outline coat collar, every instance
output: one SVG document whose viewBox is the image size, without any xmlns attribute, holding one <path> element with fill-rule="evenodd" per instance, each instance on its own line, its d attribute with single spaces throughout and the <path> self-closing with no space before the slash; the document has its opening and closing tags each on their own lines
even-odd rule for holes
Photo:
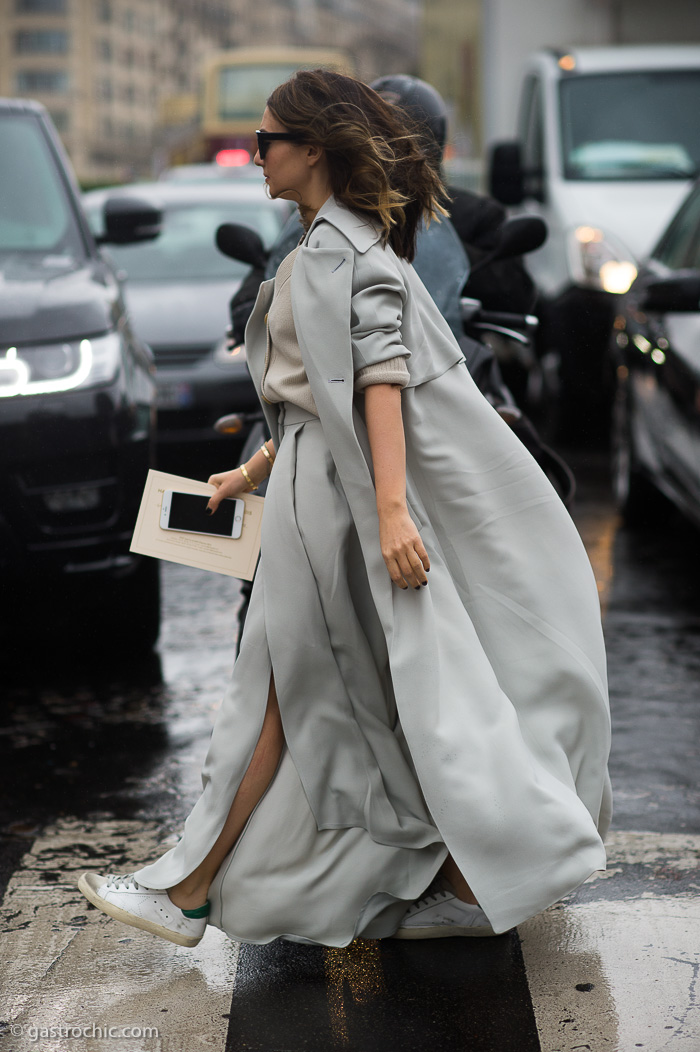
<svg viewBox="0 0 700 1052">
<path fill-rule="evenodd" d="M 306 236 L 304 244 L 308 245 L 310 237 L 316 226 L 323 222 L 328 222 L 344 235 L 356 251 L 363 253 L 380 240 L 381 234 L 368 218 L 353 212 L 331 196 L 319 210 Z"/>
</svg>

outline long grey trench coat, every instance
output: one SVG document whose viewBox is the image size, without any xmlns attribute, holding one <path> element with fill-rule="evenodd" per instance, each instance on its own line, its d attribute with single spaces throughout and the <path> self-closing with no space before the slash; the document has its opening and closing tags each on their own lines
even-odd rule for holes
<svg viewBox="0 0 700 1052">
<path fill-rule="evenodd" d="M 323 431 L 357 530 L 374 604 L 385 636 L 398 719 L 430 818 L 497 931 L 506 930 L 560 899 L 606 863 L 602 838 L 610 820 L 611 798 L 607 767 L 610 726 L 598 591 L 583 545 L 569 515 L 537 464 L 477 389 L 463 364 L 461 349 L 411 266 L 382 245 L 375 227 L 331 198 L 319 212 L 296 258 L 290 283 L 297 338 Z M 435 567 L 427 589 L 400 591 L 390 581 L 379 547 L 377 512 L 366 431 L 352 379 L 359 368 L 405 354 L 411 380 L 401 394 L 407 453 L 407 502 Z M 145 886 L 168 887 L 195 865 L 220 828 L 213 823 L 197 852 L 182 844 L 136 876 Z M 266 318 L 275 286 L 263 283 L 246 331 L 247 364 L 260 393 L 267 352 Z M 322 789 L 301 778 L 319 830 L 337 829 L 340 823 Z M 279 431 L 279 406 L 262 404 L 273 436 Z M 248 755 L 258 721 L 248 728 Z"/>
</svg>

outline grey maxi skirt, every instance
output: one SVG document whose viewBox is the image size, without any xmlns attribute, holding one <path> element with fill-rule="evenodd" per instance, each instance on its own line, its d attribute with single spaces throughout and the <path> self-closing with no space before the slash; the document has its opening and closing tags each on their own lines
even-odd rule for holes
<svg viewBox="0 0 700 1052">
<path fill-rule="evenodd" d="M 424 891 L 446 857 L 446 848 L 426 806 L 397 715 L 385 636 L 372 600 L 365 565 L 352 517 L 318 418 L 290 404 L 284 406 L 283 434 L 266 497 L 261 556 L 238 659 L 218 716 L 203 771 L 203 792 L 186 823 L 183 838 L 173 850 L 135 875 L 146 887 L 166 888 L 180 881 L 204 859 L 220 832 L 260 735 L 273 668 L 286 745 L 275 777 L 211 886 L 209 921 L 237 940 L 263 944 L 283 935 L 340 947 L 359 935 L 376 939 L 394 933 L 408 904 Z"/>
</svg>

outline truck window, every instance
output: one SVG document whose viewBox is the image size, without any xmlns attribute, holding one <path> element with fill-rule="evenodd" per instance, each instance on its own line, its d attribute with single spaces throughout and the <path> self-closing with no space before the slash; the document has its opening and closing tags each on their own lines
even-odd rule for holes
<svg viewBox="0 0 700 1052">
<path fill-rule="evenodd" d="M 69 197 L 55 158 L 38 121 L 35 117 L 12 114 L 0 117 L 0 255 L 40 258 L 51 256 L 57 263 L 62 257 L 65 263 L 86 258 L 86 250 Z"/>
<path fill-rule="evenodd" d="M 696 175 L 700 166 L 700 71 L 653 71 L 579 75 L 562 80 L 559 86 L 565 178 L 572 180 L 614 181 L 631 180 L 689 179 Z"/>
</svg>

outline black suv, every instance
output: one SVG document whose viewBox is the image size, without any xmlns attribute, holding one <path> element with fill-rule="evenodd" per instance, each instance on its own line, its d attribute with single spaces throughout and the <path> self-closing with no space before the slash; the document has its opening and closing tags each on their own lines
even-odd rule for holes
<svg viewBox="0 0 700 1052">
<path fill-rule="evenodd" d="M 77 648 L 126 640 L 135 649 L 149 650 L 157 639 L 160 618 L 158 562 L 129 554 L 129 545 L 152 452 L 155 427 L 154 363 L 149 348 L 135 337 L 125 313 L 119 282 L 90 232 L 79 201 L 79 192 L 57 134 L 44 108 L 33 102 L 0 99 L 0 581 L 3 589 L 2 618 L 16 628 L 19 612 L 29 619 L 33 647 L 68 637 Z M 105 202 L 104 243 L 129 243 L 158 236 L 160 217 L 153 207 L 131 199 Z"/>
</svg>

